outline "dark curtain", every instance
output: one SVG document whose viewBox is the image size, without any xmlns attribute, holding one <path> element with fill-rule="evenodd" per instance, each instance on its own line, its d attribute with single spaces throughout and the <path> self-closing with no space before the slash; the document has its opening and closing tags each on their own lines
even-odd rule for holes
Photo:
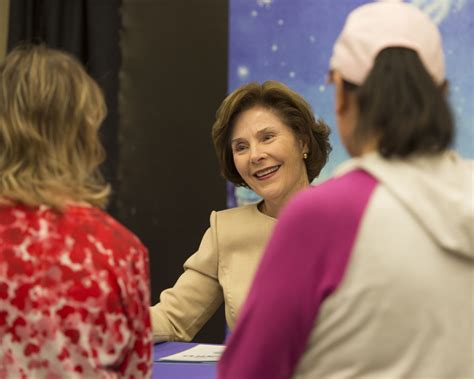
<svg viewBox="0 0 474 379">
<path fill-rule="evenodd" d="M 113 189 L 117 190 L 117 179 L 118 144 L 117 140 L 118 120 L 118 74 L 121 62 L 119 45 L 120 13 L 121 0 L 12 0 L 10 4 L 10 12 L 8 42 L 8 51 L 22 43 L 44 43 L 50 47 L 68 51 L 77 57 L 85 66 L 90 75 L 99 83 L 105 93 L 108 110 L 108 116 L 101 129 L 101 138 L 107 152 L 107 158 L 102 167 L 102 171 L 108 182 L 112 184 Z M 114 215 L 116 200 L 113 195 L 108 210 Z"/>
<path fill-rule="evenodd" d="M 211 137 L 211 130 L 217 108 L 225 97 L 227 89 L 228 2 L 224 0 L 122 0 L 123 29 L 121 35 L 122 65 L 120 77 L 120 124 L 119 141 L 120 145 L 119 174 L 120 181 L 118 210 L 120 219 L 138 235 L 149 249 L 152 292 L 152 302 L 157 303 L 161 291 L 173 285 L 183 271 L 183 262 L 197 250 L 202 237 L 209 224 L 210 211 L 225 209 L 225 182 L 221 177 Z M 196 337 L 194 341 L 221 343 L 224 338 L 224 313 L 221 309 Z"/>
</svg>

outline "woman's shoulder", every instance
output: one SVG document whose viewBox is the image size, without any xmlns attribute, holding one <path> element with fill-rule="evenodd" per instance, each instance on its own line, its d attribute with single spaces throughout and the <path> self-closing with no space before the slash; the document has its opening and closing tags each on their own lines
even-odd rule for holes
<svg viewBox="0 0 474 379">
<path fill-rule="evenodd" d="M 211 219 L 214 218 L 218 220 L 222 223 L 223 222 L 229 221 L 234 223 L 239 220 L 258 219 L 268 217 L 262 214 L 258 208 L 258 203 L 252 203 L 250 204 L 244 205 L 236 207 L 223 210 L 217 211 L 212 212 Z"/>
<path fill-rule="evenodd" d="M 262 230 L 270 229 L 275 225 L 276 219 L 270 217 L 260 212 L 258 208 L 258 203 L 249 204 L 224 210 L 212 212 L 210 220 L 211 228 L 219 228 L 220 231 L 227 228 L 234 231 L 238 230 L 242 230 L 248 231 L 249 229 Z"/>
<path fill-rule="evenodd" d="M 140 247 L 139 248 L 144 250 L 144 247 L 139 239 L 132 231 L 106 212 L 98 208 L 94 207 L 72 206 L 67 209 L 65 215 L 68 219 L 68 223 L 75 224 L 75 230 L 77 231 L 90 232 L 91 228 L 93 228 L 94 234 L 99 239 L 103 239 L 119 245 Z"/>
</svg>

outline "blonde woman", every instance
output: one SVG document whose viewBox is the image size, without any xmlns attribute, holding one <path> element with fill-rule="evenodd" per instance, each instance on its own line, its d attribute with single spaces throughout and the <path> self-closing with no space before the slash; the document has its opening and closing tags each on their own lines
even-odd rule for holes
<svg viewBox="0 0 474 379">
<path fill-rule="evenodd" d="M 104 155 L 97 132 L 106 114 L 104 99 L 98 86 L 71 55 L 42 46 L 30 46 L 14 49 L 0 65 L 0 377 L 56 378 L 127 377 L 150 378 L 151 366 L 151 335 L 149 313 L 149 279 L 147 250 L 135 236 L 100 209 L 105 205 L 110 191 L 98 172 L 98 165 L 102 162 Z"/>
</svg>

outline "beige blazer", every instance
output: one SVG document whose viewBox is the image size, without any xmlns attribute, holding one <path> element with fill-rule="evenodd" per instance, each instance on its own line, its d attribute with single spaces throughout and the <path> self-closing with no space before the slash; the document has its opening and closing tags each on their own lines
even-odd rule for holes
<svg viewBox="0 0 474 379">
<path fill-rule="evenodd" d="M 199 248 L 184 264 L 184 272 L 173 287 L 162 292 L 159 303 L 150 308 L 154 342 L 181 340 L 190 341 L 215 312 L 224 299 L 226 320 L 231 331 L 245 299 L 265 246 L 276 220 L 260 212 L 255 203 L 241 207 L 210 213 L 210 228 L 205 232 Z"/>
</svg>

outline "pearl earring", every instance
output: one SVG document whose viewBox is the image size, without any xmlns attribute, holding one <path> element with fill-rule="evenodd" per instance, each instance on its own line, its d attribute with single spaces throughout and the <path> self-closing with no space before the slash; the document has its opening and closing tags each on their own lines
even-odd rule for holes
<svg viewBox="0 0 474 379">
<path fill-rule="evenodd" d="M 308 157 L 308 153 L 303 153 L 303 158 L 305 161 Z"/>
</svg>

